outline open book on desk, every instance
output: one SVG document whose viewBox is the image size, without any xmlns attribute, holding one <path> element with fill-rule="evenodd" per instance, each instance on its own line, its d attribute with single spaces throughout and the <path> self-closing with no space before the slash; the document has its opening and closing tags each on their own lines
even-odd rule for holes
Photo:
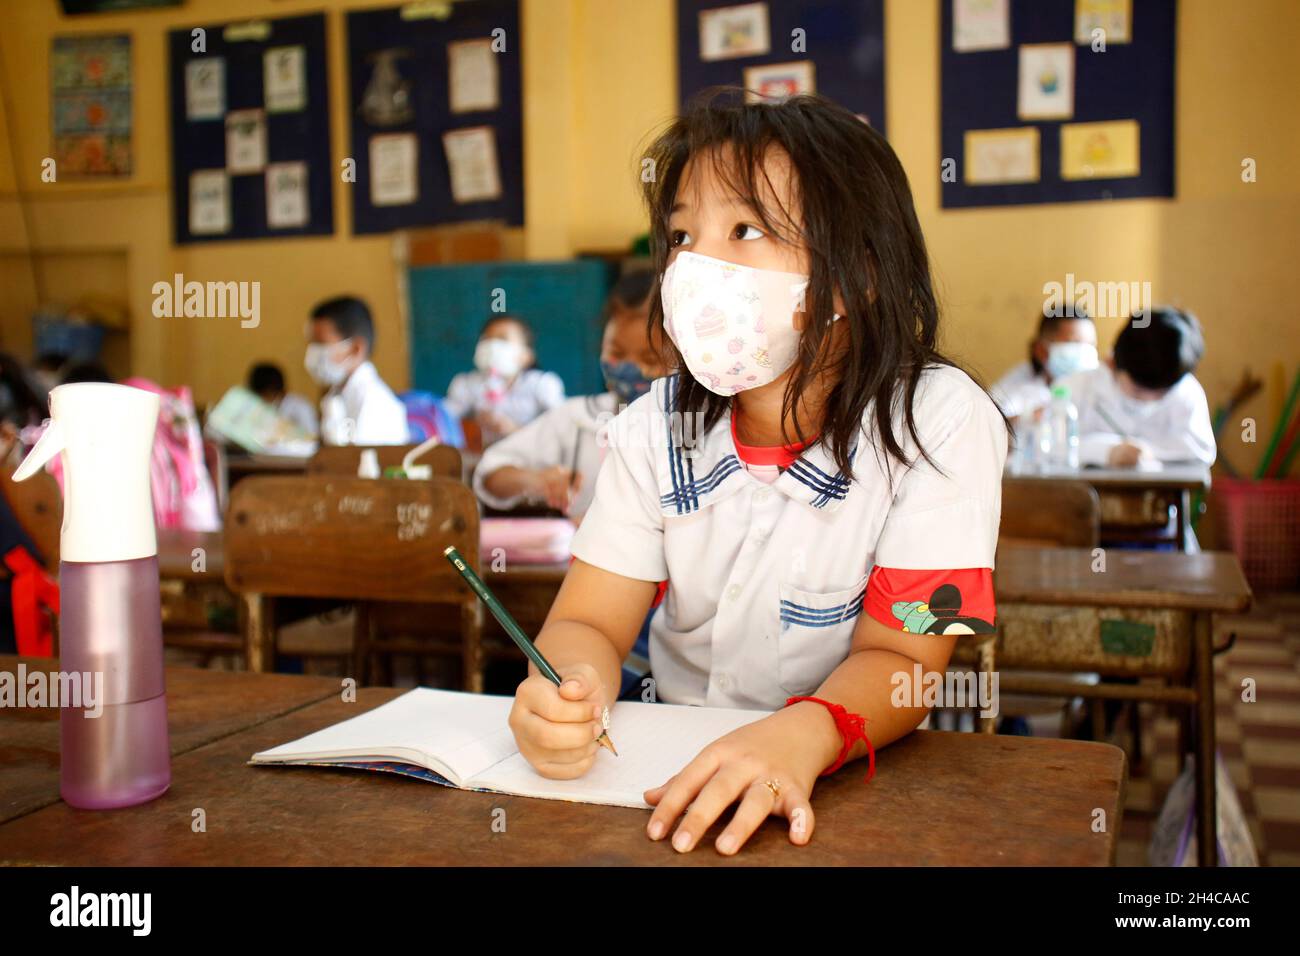
<svg viewBox="0 0 1300 956">
<path fill-rule="evenodd" d="M 666 782 L 711 742 L 737 728 L 766 716 L 767 712 L 619 701 L 611 710 L 610 734 L 620 751 L 618 758 L 601 748 L 588 774 L 574 780 L 554 780 L 540 776 L 518 751 L 507 721 L 514 698 L 418 688 L 374 709 L 284 745 L 252 755 L 250 763 L 258 765 L 326 765 L 401 772 L 459 788 L 585 803 L 647 808 L 643 793 Z"/>
</svg>

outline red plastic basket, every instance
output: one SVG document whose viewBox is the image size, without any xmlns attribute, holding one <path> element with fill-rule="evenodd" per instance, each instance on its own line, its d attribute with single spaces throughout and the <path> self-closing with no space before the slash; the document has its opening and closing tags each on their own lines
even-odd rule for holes
<svg viewBox="0 0 1300 956">
<path fill-rule="evenodd" d="M 1291 590 L 1300 585 L 1300 479 L 1259 480 L 1216 478 L 1212 493 L 1217 498 L 1220 537 L 1238 557 L 1246 577 L 1253 589 L 1261 591 Z"/>
</svg>

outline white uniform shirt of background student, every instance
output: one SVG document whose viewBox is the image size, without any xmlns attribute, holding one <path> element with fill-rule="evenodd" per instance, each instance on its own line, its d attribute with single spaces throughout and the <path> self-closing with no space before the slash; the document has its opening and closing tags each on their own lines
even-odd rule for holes
<svg viewBox="0 0 1300 956">
<path fill-rule="evenodd" d="M 512 433 L 544 413 L 559 406 L 565 399 L 565 388 L 562 380 L 553 372 L 536 369 L 532 328 L 517 316 L 501 315 L 489 319 L 482 329 L 474 353 L 475 370 L 455 375 L 448 386 L 444 404 L 448 413 L 460 419 L 473 418 L 480 427 L 484 448 Z"/>
<path fill-rule="evenodd" d="M 1209 467 L 1215 461 L 1217 449 L 1205 391 L 1193 374 L 1203 354 L 1204 345 L 1199 323 L 1190 313 L 1162 307 L 1127 323 L 1115 341 L 1113 356 L 1095 370 L 1066 377 L 1059 383 L 1066 388 L 1079 413 L 1080 465 L 1132 467 L 1153 471 L 1168 463 L 1198 463 Z"/>
<path fill-rule="evenodd" d="M 382 379 L 370 359 L 375 341 L 374 329 L 368 308 L 358 298 L 340 297 L 319 304 L 314 310 L 307 331 L 308 342 L 304 364 L 312 379 L 329 389 L 321 401 L 321 438 L 324 443 L 334 445 L 392 445 L 408 443 L 409 435 L 405 407 Z"/>
<path fill-rule="evenodd" d="M 1080 465 L 1108 466 L 1111 449 L 1127 441 L 1142 448 L 1144 453 L 1138 467 L 1153 470 L 1165 463 L 1194 462 L 1209 466 L 1215 462 L 1217 449 L 1204 388 L 1193 375 L 1187 374 L 1161 397 L 1147 400 L 1132 398 L 1121 389 L 1113 368 L 1104 363 L 1097 370 L 1068 377 L 1059 383 L 1069 389 L 1071 400 L 1079 410 Z"/>
</svg>

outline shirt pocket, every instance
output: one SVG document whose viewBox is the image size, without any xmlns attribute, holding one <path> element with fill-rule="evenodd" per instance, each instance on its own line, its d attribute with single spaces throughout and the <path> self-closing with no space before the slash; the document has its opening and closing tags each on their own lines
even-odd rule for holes
<svg viewBox="0 0 1300 956">
<path fill-rule="evenodd" d="M 869 574 L 865 573 L 852 587 L 824 592 L 813 591 L 787 583 L 779 583 L 778 685 L 790 696 L 810 695 L 848 655 L 853 633 L 861 613 Z"/>
</svg>

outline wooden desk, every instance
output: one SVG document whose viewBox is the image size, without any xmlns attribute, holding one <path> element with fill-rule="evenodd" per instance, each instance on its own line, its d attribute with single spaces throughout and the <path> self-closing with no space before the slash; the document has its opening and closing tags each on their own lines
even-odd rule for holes
<svg viewBox="0 0 1300 956">
<path fill-rule="evenodd" d="M 644 834 L 647 811 L 460 791 L 392 775 L 331 769 L 249 767 L 250 754 L 294 739 L 392 699 L 401 691 L 365 688 L 355 704 L 326 700 L 181 755 L 174 760 L 171 791 L 149 804 L 108 812 L 75 811 L 60 802 L 0 826 L 0 864 L 195 866 L 256 865 L 965 865 L 1096 866 L 1112 864 L 1121 818 L 1126 759 L 1117 747 L 1096 743 L 919 731 L 880 753 L 876 778 L 866 785 L 861 761 L 820 782 L 812 800 L 817 819 L 813 842 L 805 848 L 789 845 L 783 821 L 768 820 L 735 858 L 723 858 L 711 848 L 719 827 L 691 854 L 679 855 L 666 842 L 652 843 Z M 191 810 L 200 807 L 206 811 L 207 833 L 191 832 Z M 493 832 L 493 808 L 505 809 L 507 832 Z M 1106 811 L 1106 833 L 1092 832 L 1095 807 Z"/>
<path fill-rule="evenodd" d="M 1068 479 L 1084 481 L 1092 485 L 1102 499 L 1104 526 L 1107 512 L 1129 500 L 1151 494 L 1168 495 L 1175 507 L 1176 527 L 1175 542 L 1179 550 L 1186 550 L 1191 528 L 1191 496 L 1193 492 L 1205 493 L 1211 486 L 1210 468 L 1197 463 L 1172 463 L 1158 471 L 1102 468 L 1059 469 L 1025 472 L 1008 469 L 1007 476 L 1021 478 Z"/>
<path fill-rule="evenodd" d="M 994 650 L 997 668 L 1096 672 L 1160 678 L 1170 686 L 1135 684 L 1082 685 L 1052 678 L 1020 679 L 1005 674 L 999 682 L 1002 693 L 1034 693 L 1068 697 L 1103 697 L 1176 703 L 1186 706 L 1194 717 L 1198 819 L 1198 851 L 1202 867 L 1216 864 L 1215 723 L 1212 622 L 1214 613 L 1242 613 L 1252 604 L 1252 594 L 1234 554 L 1213 552 L 1194 554 L 1106 549 L 1104 572 L 1094 571 L 1094 551 L 1086 549 L 1004 547 L 998 550 L 994 580 L 1000 620 Z M 1052 605 L 1093 609 L 1098 621 L 1165 612 L 1166 624 L 1155 628 L 1157 635 L 1147 651 L 1109 647 L 1097 640 L 1054 640 L 1050 631 L 1013 635 L 1010 623 L 1019 605 Z"/>
<path fill-rule="evenodd" d="M 170 744 L 173 758 L 217 740 L 341 692 L 337 679 L 237 673 L 170 667 L 166 671 Z M 0 822 L 10 820 L 59 801 L 59 716 L 56 708 L 0 708 Z M 28 672 L 56 670 L 58 663 L 49 659 L 22 658 Z M 16 674 L 20 658 L 0 655 L 0 670 Z"/>
<path fill-rule="evenodd" d="M 300 456 L 235 453 L 230 453 L 227 457 L 227 469 L 231 488 L 242 478 L 254 475 L 300 475 L 306 473 L 311 456 Z"/>
</svg>

